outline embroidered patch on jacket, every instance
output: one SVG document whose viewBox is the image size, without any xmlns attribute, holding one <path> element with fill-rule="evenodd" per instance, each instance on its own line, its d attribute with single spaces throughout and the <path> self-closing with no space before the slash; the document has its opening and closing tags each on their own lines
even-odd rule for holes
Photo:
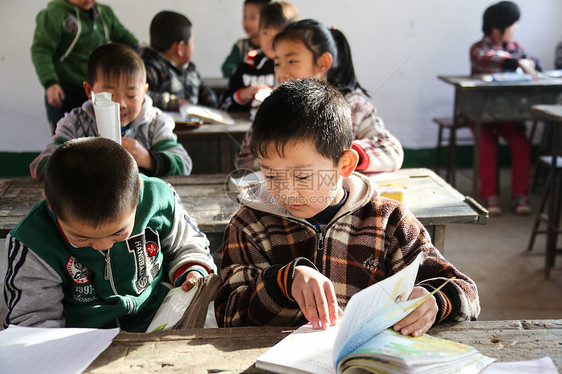
<svg viewBox="0 0 562 374">
<path fill-rule="evenodd" d="M 160 244 L 158 234 L 150 228 L 146 228 L 145 232 L 129 238 L 126 241 L 129 253 L 133 253 L 135 261 L 137 278 L 135 281 L 135 288 L 138 293 L 142 293 L 159 273 L 161 266 L 158 258 L 158 254 L 160 250 Z"/>
<path fill-rule="evenodd" d="M 76 34 L 78 31 L 78 22 L 77 20 L 74 16 L 70 15 L 64 20 L 63 24 L 63 28 L 65 32 L 72 34 Z"/>
<path fill-rule="evenodd" d="M 87 267 L 78 261 L 75 257 L 71 256 L 67 262 L 66 269 L 70 277 L 74 281 L 71 284 L 71 295 L 74 300 L 81 303 L 89 303 L 97 299 L 96 293 L 93 284 L 90 280 L 90 273 Z"/>
</svg>

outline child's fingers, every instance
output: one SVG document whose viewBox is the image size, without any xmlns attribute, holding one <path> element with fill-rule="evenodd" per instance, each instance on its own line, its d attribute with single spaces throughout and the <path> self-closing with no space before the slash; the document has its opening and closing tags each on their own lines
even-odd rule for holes
<svg viewBox="0 0 562 374">
<path fill-rule="evenodd" d="M 330 325 L 335 325 L 337 321 L 340 309 L 338 305 L 337 300 L 333 286 L 332 282 L 324 284 L 324 292 L 326 296 L 327 306 L 328 304 L 328 313 L 329 321 Z"/>
</svg>

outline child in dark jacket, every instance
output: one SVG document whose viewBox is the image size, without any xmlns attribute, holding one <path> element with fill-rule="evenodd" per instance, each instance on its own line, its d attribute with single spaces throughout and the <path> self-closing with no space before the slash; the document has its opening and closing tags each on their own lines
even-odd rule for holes
<svg viewBox="0 0 562 374">
<path fill-rule="evenodd" d="M 353 294 L 399 271 L 412 262 L 421 251 L 423 257 L 411 298 L 426 295 L 452 276 L 456 277 L 396 325 L 394 329 L 406 335 L 420 336 L 437 322 L 477 319 L 480 309 L 476 285 L 469 277 L 459 271 L 436 250 L 427 231 L 402 203 L 379 196 L 373 181 L 354 171 L 359 156 L 352 146 L 353 137 L 350 106 L 344 97 L 327 83 L 308 78 L 287 81 L 274 90 L 259 107 L 253 126 L 251 149 L 258 160 L 266 182 L 256 184 L 242 191 L 238 198 L 242 206 L 227 226 L 224 237 L 221 272 L 224 282 L 214 303 L 219 326 L 268 325 L 295 326 L 310 322 L 314 328 L 325 328 L 336 323 L 338 307 L 344 308 Z"/>
</svg>

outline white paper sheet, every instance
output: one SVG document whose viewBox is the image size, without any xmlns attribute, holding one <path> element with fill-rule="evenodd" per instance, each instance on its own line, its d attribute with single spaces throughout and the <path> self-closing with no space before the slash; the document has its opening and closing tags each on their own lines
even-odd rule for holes
<svg viewBox="0 0 562 374">
<path fill-rule="evenodd" d="M 98 131 L 100 136 L 113 140 L 121 145 L 121 130 L 120 117 L 119 104 L 112 101 L 111 98 L 112 97 L 111 93 L 105 92 L 99 93 L 92 93 L 92 98 Z"/>
<path fill-rule="evenodd" d="M 94 361 L 97 356 L 107 348 L 118 333 L 120 329 L 54 328 L 42 328 L 22 327 L 11 325 L 6 329 L 0 332 L 0 373 L 22 374 L 45 373 L 81 373 Z"/>
</svg>

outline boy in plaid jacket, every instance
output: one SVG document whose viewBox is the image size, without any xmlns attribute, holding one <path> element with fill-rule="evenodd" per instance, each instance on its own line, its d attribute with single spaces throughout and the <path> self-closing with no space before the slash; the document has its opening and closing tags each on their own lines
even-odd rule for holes
<svg viewBox="0 0 562 374">
<path fill-rule="evenodd" d="M 359 156 L 351 147 L 353 139 L 350 108 L 345 98 L 328 84 L 309 78 L 289 81 L 279 86 L 260 106 L 253 125 L 252 151 L 258 159 L 266 181 L 243 190 L 239 197 L 242 206 L 226 228 L 223 247 L 221 274 L 224 281 L 215 303 L 218 326 L 268 325 L 293 326 L 311 322 L 314 328 L 325 328 L 336 323 L 339 307 L 344 308 L 353 294 L 403 269 L 422 251 L 423 258 L 410 299 L 427 294 L 453 276 L 457 277 L 393 327 L 404 335 L 420 336 L 438 321 L 476 320 L 480 310 L 477 289 L 473 281 L 444 259 L 431 242 L 428 232 L 404 205 L 394 200 L 380 197 L 373 182 L 354 171 Z"/>
</svg>

